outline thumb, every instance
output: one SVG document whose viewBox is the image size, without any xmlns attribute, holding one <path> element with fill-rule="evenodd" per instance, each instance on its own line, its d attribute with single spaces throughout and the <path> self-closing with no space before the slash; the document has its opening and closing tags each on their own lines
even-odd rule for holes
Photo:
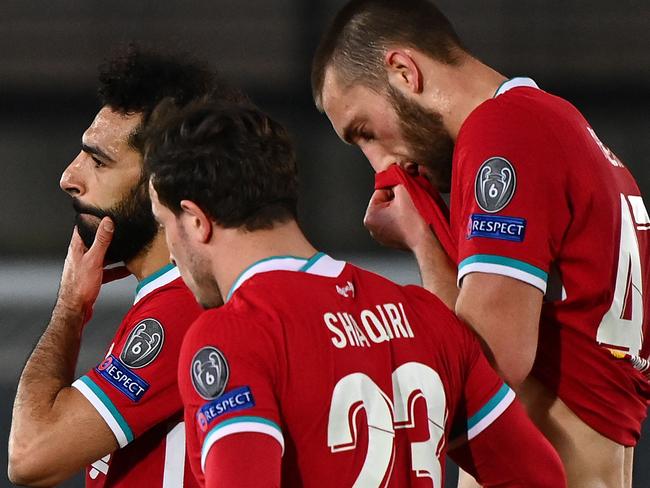
<svg viewBox="0 0 650 488">
<path fill-rule="evenodd" d="M 368 208 L 374 207 L 387 204 L 394 198 L 394 194 L 392 189 L 379 189 L 374 191 L 369 201 Z"/>
<path fill-rule="evenodd" d="M 100 223 L 97 230 L 94 241 L 88 252 L 91 255 L 96 258 L 100 258 L 101 262 L 103 263 L 104 256 L 108 248 L 113 237 L 114 229 L 114 224 L 109 217 L 104 217 Z"/>
</svg>

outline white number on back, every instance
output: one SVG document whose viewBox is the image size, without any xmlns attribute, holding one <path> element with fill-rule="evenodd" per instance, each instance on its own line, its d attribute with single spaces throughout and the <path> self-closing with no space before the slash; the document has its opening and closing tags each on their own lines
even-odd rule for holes
<svg viewBox="0 0 650 488">
<path fill-rule="evenodd" d="M 632 355 L 638 355 L 643 343 L 642 327 L 643 323 L 643 298 L 641 261 L 634 220 L 625 197 L 621 193 L 621 232 L 618 261 L 614 296 L 610 308 L 605 314 L 602 319 L 597 332 L 597 342 L 604 345 L 614 346 L 618 349 L 623 350 Z"/>
<path fill-rule="evenodd" d="M 415 422 L 413 411 L 417 398 L 423 398 L 427 407 L 429 439 L 411 444 L 412 468 L 418 477 L 430 477 L 435 488 L 441 487 L 441 467 L 438 455 L 443 446 L 444 429 L 447 417 L 446 399 L 442 382 L 438 374 L 432 369 L 420 363 L 411 362 L 398 367 L 392 375 L 394 406 L 389 398 L 372 379 L 362 373 L 353 373 L 342 378 L 334 388 L 329 414 L 328 433 L 328 445 L 333 453 L 357 448 L 356 417 L 361 408 L 365 409 L 368 425 L 368 450 L 363 466 L 353 486 L 357 488 L 379 487 L 389 481 L 394 457 L 394 429 L 414 428 Z"/>
</svg>

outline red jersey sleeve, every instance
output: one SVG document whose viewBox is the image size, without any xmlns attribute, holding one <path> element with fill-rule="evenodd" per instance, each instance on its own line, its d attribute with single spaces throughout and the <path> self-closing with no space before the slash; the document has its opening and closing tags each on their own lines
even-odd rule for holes
<svg viewBox="0 0 650 488">
<path fill-rule="evenodd" d="M 420 287 L 410 286 L 409 291 L 413 297 L 416 293 L 425 304 L 431 317 L 426 321 L 437 324 L 432 333 L 436 335 L 437 343 L 436 347 L 439 351 L 440 370 L 445 372 L 448 394 L 449 398 L 456 398 L 453 409 L 450 413 L 452 427 L 448 437 L 454 446 L 477 436 L 499 417 L 515 399 L 515 394 L 503 381 L 489 364 L 483 353 L 476 335 L 441 302 L 430 293 Z"/>
<path fill-rule="evenodd" d="M 105 359 L 73 384 L 93 405 L 111 428 L 120 446 L 123 447 L 154 426 L 181 413 L 182 405 L 176 382 L 179 352 L 184 334 L 201 310 L 189 290 L 179 281 L 146 297 L 135 305 L 125 318 Z"/>
<path fill-rule="evenodd" d="M 459 134 L 454 161 L 455 171 L 452 193 L 452 225 L 459 247 L 459 284 L 467 273 L 482 272 L 509 276 L 546 291 L 551 262 L 558 253 L 570 216 L 565 172 L 554 164 L 563 152 L 562 147 L 545 121 L 526 105 L 526 93 L 534 88 L 519 88 L 488 101 L 476 109 L 465 122 Z"/>
<path fill-rule="evenodd" d="M 197 321 L 184 342 L 178 375 L 178 379 L 184 404 L 190 454 L 195 474 L 208 476 L 206 469 L 220 469 L 223 465 L 218 459 L 214 462 L 207 463 L 212 447 L 222 439 L 238 433 L 255 433 L 270 436 L 284 449 L 284 440 L 276 393 L 280 388 L 279 365 L 282 360 L 282 351 L 272 332 L 274 319 L 258 311 L 239 313 L 229 304 L 219 309 L 207 311 Z"/>
</svg>

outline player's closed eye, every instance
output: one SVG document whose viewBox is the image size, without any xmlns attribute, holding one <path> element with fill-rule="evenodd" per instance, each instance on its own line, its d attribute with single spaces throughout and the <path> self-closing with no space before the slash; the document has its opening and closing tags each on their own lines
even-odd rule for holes
<svg viewBox="0 0 650 488">
<path fill-rule="evenodd" d="M 93 156 L 91 156 L 92 159 L 94 163 L 94 166 L 97 168 L 105 167 L 105 163 Z"/>
</svg>

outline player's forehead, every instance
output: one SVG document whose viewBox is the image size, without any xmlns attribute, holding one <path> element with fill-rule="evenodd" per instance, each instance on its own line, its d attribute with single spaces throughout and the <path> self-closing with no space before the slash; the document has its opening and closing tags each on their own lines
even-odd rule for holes
<svg viewBox="0 0 650 488">
<path fill-rule="evenodd" d="M 118 160 L 123 151 L 130 149 L 129 143 L 129 139 L 142 121 L 142 114 L 138 113 L 128 114 L 123 114 L 105 106 L 100 109 L 90 125 L 84 132 L 82 136 L 82 144 L 92 147 L 97 147 L 113 159 Z"/>
</svg>

